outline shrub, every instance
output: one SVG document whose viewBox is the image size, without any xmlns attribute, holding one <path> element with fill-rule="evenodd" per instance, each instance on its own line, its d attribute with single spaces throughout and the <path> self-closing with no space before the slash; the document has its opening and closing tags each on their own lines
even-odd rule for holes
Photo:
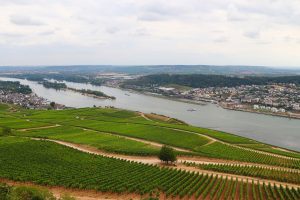
<svg viewBox="0 0 300 200">
<path fill-rule="evenodd" d="M 29 187 L 21 186 L 22 187 L 17 187 L 12 190 L 9 196 L 10 196 L 9 200 L 56 200 L 52 193 L 45 189 L 41 189 L 33 187 Z"/>
<path fill-rule="evenodd" d="M 77 199 L 73 197 L 68 194 L 66 194 L 62 195 L 59 199 L 60 200 L 75 200 Z"/>
<path fill-rule="evenodd" d="M 1 200 L 5 200 L 8 199 L 8 196 L 11 189 L 11 187 L 5 184 L 0 183 L 0 198 Z"/>
<path fill-rule="evenodd" d="M 177 159 L 176 155 L 173 149 L 172 148 L 165 145 L 163 146 L 162 147 L 159 153 L 159 156 L 158 156 L 160 160 L 167 163 L 167 165 L 170 161 L 172 163 L 176 161 Z"/>
<path fill-rule="evenodd" d="M 10 135 L 12 133 L 11 128 L 7 127 L 4 127 L 3 126 L 2 131 L 1 135 L 4 136 Z"/>
</svg>

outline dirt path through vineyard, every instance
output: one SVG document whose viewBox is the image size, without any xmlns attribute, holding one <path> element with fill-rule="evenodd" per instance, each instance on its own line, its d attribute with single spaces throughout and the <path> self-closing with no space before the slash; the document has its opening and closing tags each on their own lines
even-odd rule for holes
<svg viewBox="0 0 300 200">
<path fill-rule="evenodd" d="M 185 162 L 206 163 L 218 164 L 223 163 L 231 163 L 231 161 L 220 160 L 218 159 L 213 159 L 197 157 L 178 157 L 178 161 L 176 166 L 168 166 L 166 167 L 181 169 L 192 172 L 197 172 L 206 174 L 211 175 L 215 175 L 232 178 L 237 178 L 242 181 L 253 180 L 256 182 L 258 181 L 262 184 L 263 182 L 268 183 L 275 184 L 279 186 L 282 185 L 286 185 L 292 187 L 300 188 L 300 185 L 282 182 L 254 177 L 238 175 L 230 174 L 219 172 L 215 172 L 201 169 L 194 167 L 184 165 L 182 162 L 187 161 Z M 34 138 L 30 139 L 37 140 L 44 140 L 54 142 L 58 144 L 62 145 L 87 153 L 103 156 L 124 159 L 130 161 L 139 162 L 147 164 L 155 164 L 161 166 L 165 166 L 167 165 L 162 165 L 159 159 L 155 157 L 132 156 L 126 155 L 117 154 L 105 152 L 89 146 L 60 141 L 56 140 L 46 139 Z M 248 165 L 252 165 L 266 167 L 266 165 L 253 164 L 247 163 L 242 164 Z M 284 170 L 289 170 L 286 168 L 276 167 L 272 166 L 272 167 Z M 235 161 L 234 163 L 241 163 Z"/>
</svg>

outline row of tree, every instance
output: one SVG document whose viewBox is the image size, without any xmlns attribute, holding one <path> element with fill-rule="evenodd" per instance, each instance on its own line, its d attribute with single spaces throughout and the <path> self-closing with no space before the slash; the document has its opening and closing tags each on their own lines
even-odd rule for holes
<svg viewBox="0 0 300 200">
<path fill-rule="evenodd" d="M 216 75 L 192 74 L 154 74 L 140 77 L 136 79 L 126 81 L 123 84 L 124 87 L 133 85 L 138 86 L 147 87 L 155 85 L 161 85 L 174 84 L 186 86 L 195 88 L 218 87 L 233 87 L 243 85 L 263 85 L 271 83 L 288 83 L 286 84 L 292 83 L 300 86 L 300 76 L 290 76 L 268 77 L 251 76 L 241 77 L 232 76 Z"/>
<path fill-rule="evenodd" d="M 28 94 L 32 93 L 32 91 L 30 87 L 29 86 L 20 84 L 20 82 L 14 81 L 0 81 L 0 90 L 5 92 L 16 93 Z"/>
</svg>

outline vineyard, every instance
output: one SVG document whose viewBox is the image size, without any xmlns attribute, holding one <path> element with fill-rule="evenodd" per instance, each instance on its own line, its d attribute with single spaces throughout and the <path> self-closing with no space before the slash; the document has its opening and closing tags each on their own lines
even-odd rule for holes
<svg viewBox="0 0 300 200">
<path fill-rule="evenodd" d="M 159 148 L 140 142 L 124 138 L 114 135 L 101 132 L 90 131 L 88 130 L 84 130 L 80 128 L 67 126 L 60 126 L 51 128 L 43 129 L 39 129 L 27 131 L 16 131 L 15 135 L 21 136 L 41 138 L 46 138 L 59 140 L 69 142 L 80 144 L 87 145 L 103 150 L 110 152 L 123 154 L 148 156 L 151 155 L 157 155 Z"/>
<path fill-rule="evenodd" d="M 168 144 L 177 147 L 184 148 L 192 150 L 197 147 L 201 146 L 209 142 L 209 139 L 206 138 L 199 135 L 186 133 L 186 132 L 162 128 L 158 126 L 155 126 L 140 124 L 124 122 L 120 122 L 110 121 L 111 122 L 87 119 L 83 119 L 79 125 L 78 120 L 68 121 L 63 124 L 67 125 L 76 126 L 78 127 L 91 129 L 103 132 L 108 132 L 114 134 L 122 135 L 136 138 L 143 139 L 164 144 Z"/>
<path fill-rule="evenodd" d="M 259 152 L 251 151 L 254 147 L 262 144 L 252 140 L 226 133 L 194 127 L 186 125 L 179 125 L 173 124 L 152 122 L 141 118 L 137 113 L 115 109 L 73 109 L 61 111 L 49 111 L 49 115 L 42 111 L 26 111 L 25 118 L 30 120 L 30 122 L 47 123 L 59 123 L 64 127 L 64 131 L 59 130 L 55 133 L 51 130 L 46 130 L 22 132 L 17 135 L 43 137 L 90 145 L 105 150 L 120 153 L 143 155 L 153 155 L 155 151 L 152 147 L 146 146 L 137 142 L 127 141 L 125 142 L 121 139 L 113 145 L 103 145 L 102 138 L 110 138 L 114 141 L 112 134 L 117 136 L 119 135 L 129 137 L 142 139 L 181 148 L 187 149 L 201 156 L 232 160 L 265 164 L 294 168 L 300 168 L 300 159 L 291 159 L 283 157 L 278 157 Z M 81 129 L 86 129 L 99 132 L 101 135 L 85 131 L 89 134 L 74 135 L 72 136 L 68 134 L 69 130 L 74 128 Z M 220 142 L 210 143 L 211 139 L 196 134 L 199 133 L 224 141 L 234 141 L 227 144 Z M 238 142 L 251 145 L 248 151 L 233 144 Z M 278 151 L 273 153 L 281 155 L 283 151 Z M 293 157 L 300 155 L 299 153 L 292 153 Z M 129 149 L 127 143 L 133 143 Z M 141 154 L 138 153 L 138 148 L 141 148 Z M 20 116 L 20 113 L 14 114 Z M 193 132 L 185 132 L 188 130 Z"/>
<path fill-rule="evenodd" d="M 223 164 L 202 164 L 188 163 L 184 163 L 188 166 L 193 166 L 197 167 L 201 169 L 213 171 L 246 176 L 259 177 L 261 178 L 274 180 L 282 182 L 287 182 L 291 183 L 300 184 L 300 171 L 298 170 L 286 170 L 270 168 L 255 166 L 245 166 L 234 164 L 235 165 Z"/>
<path fill-rule="evenodd" d="M 289 151 L 285 151 L 279 150 L 278 149 L 273 147 L 269 145 L 263 144 L 240 144 L 242 145 L 238 145 L 240 146 L 248 148 L 252 148 L 253 149 L 267 152 L 280 155 L 289 157 L 296 158 L 300 159 L 300 154 L 296 152 Z"/>
<path fill-rule="evenodd" d="M 238 147 L 217 142 L 208 145 L 204 145 L 209 141 L 205 138 L 204 139 L 193 134 L 185 133 L 183 135 L 177 134 L 181 131 L 163 130 L 158 127 L 150 127 L 138 125 L 127 123 L 122 126 L 113 122 L 101 122 L 86 120 L 83 121 L 79 128 L 75 120 L 65 121 L 60 123 L 65 125 L 64 126 L 48 129 L 32 130 L 24 132 L 15 132 L 20 136 L 41 137 L 61 140 L 81 144 L 85 144 L 99 148 L 107 151 L 125 154 L 146 155 L 153 155 L 157 153 L 158 149 L 148 145 L 139 142 L 118 137 L 118 135 L 131 136 L 129 137 L 158 141 L 163 144 L 169 144 L 173 146 L 186 147 L 191 150 L 193 150 L 195 155 L 224 159 L 258 163 L 294 168 L 300 168 L 300 160 L 281 157 L 277 157 L 253 151 L 246 150 Z M 178 141 L 178 138 L 185 137 L 185 135 L 189 135 L 189 137 Z M 83 129 L 90 129 L 84 131 Z"/>
<path fill-rule="evenodd" d="M 126 193 L 134 193 L 142 195 L 146 195 L 158 193 L 163 197 L 197 198 L 204 199 L 208 198 L 213 199 L 232 199 L 241 197 L 243 199 L 299 199 L 300 195 L 300 188 L 290 188 L 280 185 L 271 185 L 267 183 L 260 183 L 252 181 L 242 182 L 236 179 L 183 171 L 169 168 L 130 162 L 122 160 L 91 155 L 53 143 L 44 141 L 34 141 L 27 139 L 8 137 L 2 137 L 0 140 L 0 170 L 1 178 L 5 178 L 17 181 L 30 181 L 36 184 L 54 186 L 60 186 L 83 189 L 91 189 L 106 192 L 112 192 L 121 194 Z"/>
<path fill-rule="evenodd" d="M 204 154 L 202 155 L 207 155 L 212 157 L 233 160 L 248 162 L 258 163 L 278 166 L 291 168 L 300 169 L 300 160 L 298 159 L 292 159 L 280 157 L 273 156 L 256 152 L 243 149 L 233 146 L 225 144 L 223 144 L 219 142 L 216 142 L 210 145 L 203 146 L 197 149 L 197 152 Z"/>
<path fill-rule="evenodd" d="M 50 186 L 58 186 L 83 190 L 93 190 L 118 194 L 135 194 L 143 197 L 156 196 L 160 198 L 191 199 L 245 199 L 249 200 L 272 199 L 300 199 L 300 174 L 300 153 L 284 150 L 246 138 L 218 131 L 195 127 L 174 121 L 169 122 L 158 119 L 152 120 L 147 118 L 139 113 L 111 108 L 92 108 L 57 110 L 26 110 L 16 107 L 12 108 L 0 104 L 0 131 L 10 129 L 13 137 L 0 136 L 0 178 L 23 182 L 31 182 L 39 185 Z M 156 156 L 164 143 L 174 148 L 182 163 L 184 158 L 199 160 L 213 160 L 214 164 L 196 164 L 190 161 L 183 164 L 179 163 L 177 167 L 161 166 Z M 98 149 L 102 152 L 109 152 L 116 156 L 112 158 L 82 152 L 50 141 L 29 139 L 42 138 L 68 142 L 82 147 Z M 137 158 L 141 163 L 130 161 L 124 158 Z M 143 162 L 146 155 L 151 162 Z M 119 156 L 119 154 L 126 154 L 126 156 Z"/>
</svg>

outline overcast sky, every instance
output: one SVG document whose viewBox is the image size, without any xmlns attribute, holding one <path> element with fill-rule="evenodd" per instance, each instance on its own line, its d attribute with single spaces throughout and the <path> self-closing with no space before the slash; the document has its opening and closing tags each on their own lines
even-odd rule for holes
<svg viewBox="0 0 300 200">
<path fill-rule="evenodd" d="M 300 66 L 300 0 L 160 0 L 0 0 L 0 65 L 56 65 L 79 64 L 111 64 L 126 65 L 149 64 L 199 64 L 238 65 Z"/>
</svg>

